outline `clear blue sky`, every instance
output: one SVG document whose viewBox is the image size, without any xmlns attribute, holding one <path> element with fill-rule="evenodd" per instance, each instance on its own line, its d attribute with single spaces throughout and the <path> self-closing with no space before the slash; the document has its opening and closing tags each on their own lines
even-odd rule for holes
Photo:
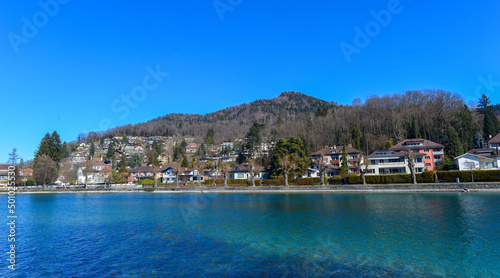
<svg viewBox="0 0 500 278">
<path fill-rule="evenodd" d="M 408 0 L 394 1 L 276 1 L 246 0 L 194 1 L 106 1 L 58 0 L 65 3 L 41 0 L 50 4 L 44 8 L 35 1 L 0 1 L 0 87 L 2 107 L 0 146 L 0 162 L 7 162 L 8 154 L 15 146 L 23 159 L 31 159 L 44 133 L 57 130 L 65 141 L 74 140 L 78 134 L 106 127 L 142 122 L 173 112 L 192 113 L 206 113 L 257 99 L 275 97 L 284 91 L 293 90 L 327 100 L 349 105 L 354 98 L 364 99 L 371 94 L 385 95 L 416 89 L 441 89 L 459 93 L 468 101 L 477 99 L 476 92 L 488 94 L 494 103 L 500 103 L 500 22 L 499 17 L 500 1 L 469 2 Z M 355 27 L 370 33 L 369 42 L 355 39 Z M 358 47 L 347 59 L 340 46 Z M 374 24 L 372 11 L 381 15 L 381 23 Z M 151 78 L 149 71 L 156 71 L 158 66 L 162 75 Z M 133 94 L 135 99 L 121 99 Z"/>
</svg>

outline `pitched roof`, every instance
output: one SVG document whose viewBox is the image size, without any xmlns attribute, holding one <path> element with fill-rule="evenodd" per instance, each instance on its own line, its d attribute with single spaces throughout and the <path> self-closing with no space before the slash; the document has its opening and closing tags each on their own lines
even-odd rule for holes
<svg viewBox="0 0 500 278">
<path fill-rule="evenodd" d="M 248 163 L 243 163 L 230 170 L 230 172 L 250 172 L 250 167 Z M 254 165 L 256 173 L 257 172 L 265 172 L 266 170 L 266 168 L 262 166 L 258 165 Z"/>
<path fill-rule="evenodd" d="M 343 150 L 343 146 L 335 146 L 331 147 L 327 146 L 326 147 L 322 149 L 311 154 L 311 156 L 319 156 L 323 155 L 323 156 L 327 155 L 338 154 L 342 154 Z M 357 154 L 361 153 L 361 152 L 349 146 L 346 146 L 346 150 L 348 154 Z"/>
<path fill-rule="evenodd" d="M 129 169 L 128 172 L 152 172 L 154 171 L 153 167 L 145 166 L 140 166 L 142 167 L 138 167 L 131 169 Z"/>
<path fill-rule="evenodd" d="M 195 143 L 189 143 L 186 147 L 186 149 L 190 148 L 191 149 L 196 148 L 199 146 Z"/>
<path fill-rule="evenodd" d="M 444 148 L 444 145 L 433 142 L 432 141 L 420 138 L 416 138 L 418 139 L 407 139 L 402 141 L 390 148 L 390 150 L 403 150 L 408 148 L 413 149 L 417 149 L 438 148 Z M 422 144 L 420 145 L 412 145 L 414 144 Z"/>
<path fill-rule="evenodd" d="M 500 150 L 495 148 L 483 148 L 479 149 L 473 149 L 462 155 L 457 157 L 458 158 L 468 155 L 478 156 L 481 157 L 491 159 L 495 159 L 499 157 L 500 157 Z"/>
<path fill-rule="evenodd" d="M 0 171 L 8 171 L 8 169 L 10 165 L 8 164 L 0 164 Z"/>
<path fill-rule="evenodd" d="M 500 133 L 496 135 L 491 138 L 492 139 L 487 140 L 487 143 L 490 144 L 500 144 Z"/>
</svg>

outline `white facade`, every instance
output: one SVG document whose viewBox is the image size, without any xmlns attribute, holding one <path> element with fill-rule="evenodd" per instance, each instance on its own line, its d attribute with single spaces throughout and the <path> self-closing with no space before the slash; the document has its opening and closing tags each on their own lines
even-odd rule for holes
<svg viewBox="0 0 500 278">
<path fill-rule="evenodd" d="M 455 158 L 455 162 L 458 167 L 460 171 L 473 170 L 496 170 L 500 169 L 499 164 L 500 166 L 500 157 L 493 158 L 489 158 L 483 157 L 476 155 L 467 153 L 463 155 Z"/>
<path fill-rule="evenodd" d="M 386 151 L 378 151 L 368 157 L 368 162 L 369 166 L 367 175 L 376 175 L 399 174 L 410 174 L 411 172 L 408 166 L 408 162 L 403 152 L 397 152 L 388 150 Z M 424 172 L 425 164 L 421 155 L 415 158 L 415 173 L 420 173 Z"/>
</svg>

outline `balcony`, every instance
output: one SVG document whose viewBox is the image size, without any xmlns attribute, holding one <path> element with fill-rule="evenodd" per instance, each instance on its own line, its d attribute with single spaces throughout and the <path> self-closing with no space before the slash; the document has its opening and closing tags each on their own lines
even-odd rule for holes
<svg viewBox="0 0 500 278">
<path fill-rule="evenodd" d="M 372 162 L 371 165 L 401 165 L 405 164 L 405 162 Z"/>
<path fill-rule="evenodd" d="M 433 154 L 436 155 L 444 155 L 444 151 L 433 151 Z"/>
<path fill-rule="evenodd" d="M 435 163 L 442 161 L 444 159 L 434 159 Z"/>
</svg>

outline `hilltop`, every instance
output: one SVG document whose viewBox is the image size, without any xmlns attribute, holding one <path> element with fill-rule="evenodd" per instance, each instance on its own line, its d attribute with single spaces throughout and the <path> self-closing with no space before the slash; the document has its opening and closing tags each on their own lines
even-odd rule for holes
<svg viewBox="0 0 500 278">
<path fill-rule="evenodd" d="M 281 93 L 278 97 L 270 99 L 261 99 L 248 103 L 241 104 L 203 115 L 197 114 L 182 114 L 174 113 L 165 115 L 144 123 L 119 127 L 104 132 L 103 136 L 119 136 L 125 134 L 132 136 L 188 136 L 201 137 L 205 136 L 208 129 L 213 128 L 218 139 L 242 138 L 249 128 L 254 122 L 261 122 L 270 126 L 292 120 L 302 120 L 315 114 L 320 109 L 328 110 L 338 107 L 336 103 L 326 101 L 297 92 L 291 91 Z"/>
</svg>

